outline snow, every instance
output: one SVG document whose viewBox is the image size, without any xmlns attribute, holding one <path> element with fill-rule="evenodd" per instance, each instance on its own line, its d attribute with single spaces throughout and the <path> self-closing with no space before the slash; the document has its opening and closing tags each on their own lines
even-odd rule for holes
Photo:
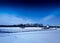
<svg viewBox="0 0 60 43">
<path fill-rule="evenodd" d="M 60 30 L 50 30 L 48 31 L 41 31 L 29 32 L 25 32 L 13 33 L 0 33 L 0 43 L 60 43 Z"/>
</svg>

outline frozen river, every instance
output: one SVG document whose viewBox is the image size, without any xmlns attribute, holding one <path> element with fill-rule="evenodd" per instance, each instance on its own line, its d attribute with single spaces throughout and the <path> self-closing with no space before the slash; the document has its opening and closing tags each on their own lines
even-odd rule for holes
<svg viewBox="0 0 60 43">
<path fill-rule="evenodd" d="M 60 30 L 50 30 L 48 31 L 41 31 L 29 32 L 24 32 L 12 33 L 0 33 L 0 43 L 60 43 Z"/>
</svg>

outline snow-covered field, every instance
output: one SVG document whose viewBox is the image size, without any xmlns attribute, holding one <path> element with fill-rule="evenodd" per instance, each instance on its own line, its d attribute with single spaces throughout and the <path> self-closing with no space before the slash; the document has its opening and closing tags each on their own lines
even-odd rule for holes
<svg viewBox="0 0 60 43">
<path fill-rule="evenodd" d="M 60 28 L 59 30 L 55 30 L 43 31 L 38 31 L 32 32 L 34 31 L 30 32 L 25 32 L 13 33 L 0 33 L 0 43 L 60 43 Z"/>
</svg>

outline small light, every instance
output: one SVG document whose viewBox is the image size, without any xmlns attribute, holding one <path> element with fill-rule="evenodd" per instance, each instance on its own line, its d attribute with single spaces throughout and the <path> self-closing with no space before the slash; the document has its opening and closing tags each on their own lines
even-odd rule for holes
<svg viewBox="0 0 60 43">
<path fill-rule="evenodd" d="M 48 24 L 47 27 L 48 28 L 49 28 Z"/>
</svg>

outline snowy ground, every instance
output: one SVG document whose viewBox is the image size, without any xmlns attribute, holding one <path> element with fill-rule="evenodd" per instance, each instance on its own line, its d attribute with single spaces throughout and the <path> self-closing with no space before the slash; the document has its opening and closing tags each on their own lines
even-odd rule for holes
<svg viewBox="0 0 60 43">
<path fill-rule="evenodd" d="M 41 31 L 29 32 L 25 32 L 13 33 L 0 33 L 0 43 L 60 43 L 60 30 L 50 30 L 48 31 Z"/>
</svg>

